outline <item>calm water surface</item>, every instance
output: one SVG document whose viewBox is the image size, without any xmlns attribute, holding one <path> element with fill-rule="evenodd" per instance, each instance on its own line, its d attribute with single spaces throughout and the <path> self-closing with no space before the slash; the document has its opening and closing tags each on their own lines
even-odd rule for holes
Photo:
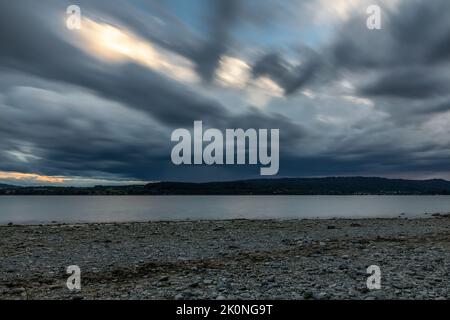
<svg viewBox="0 0 450 320">
<path fill-rule="evenodd" d="M 236 218 L 257 219 L 277 218 L 282 219 L 346 217 L 350 218 L 373 217 L 395 217 L 402 213 L 409 217 L 418 216 L 424 216 L 424 213 L 450 212 L 450 196 L 0 196 L 0 224 L 5 224 L 11 222 L 20 224 L 31 223 L 45 223 L 54 221 L 70 223 L 75 222 L 111 222 L 163 220 L 208 219 L 232 219 Z"/>
</svg>

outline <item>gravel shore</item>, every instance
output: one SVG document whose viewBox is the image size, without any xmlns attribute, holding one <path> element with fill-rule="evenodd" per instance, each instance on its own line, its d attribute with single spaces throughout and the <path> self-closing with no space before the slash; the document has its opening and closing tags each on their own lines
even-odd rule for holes
<svg viewBox="0 0 450 320">
<path fill-rule="evenodd" d="M 0 299 L 450 299 L 450 218 L 445 216 L 421 219 L 293 220 L 284 221 L 268 220 L 194 221 L 99 224 L 21 226 L 17 225 L 0 226 Z M 71 292 L 66 288 L 66 267 L 77 264 L 81 270 L 82 290 Z M 366 270 L 369 265 L 378 265 L 381 269 L 381 290 L 368 290 L 366 284 L 367 276 Z"/>
</svg>

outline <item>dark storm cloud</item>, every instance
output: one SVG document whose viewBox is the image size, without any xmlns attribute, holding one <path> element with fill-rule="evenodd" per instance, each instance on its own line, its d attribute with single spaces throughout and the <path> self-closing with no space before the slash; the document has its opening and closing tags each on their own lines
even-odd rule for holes
<svg viewBox="0 0 450 320">
<path fill-rule="evenodd" d="M 365 26 L 365 16 L 355 16 L 347 23 L 343 25 L 340 31 L 341 37 L 337 38 L 332 49 L 332 55 L 336 68 L 347 69 L 357 72 L 373 72 L 377 74 L 370 83 L 365 83 L 359 88 L 362 95 L 375 96 L 422 98 L 428 98 L 446 94 L 450 88 L 449 83 L 449 77 L 450 47 L 448 43 L 450 32 L 450 2 L 441 0 L 430 1 L 402 1 L 396 10 L 384 9 L 382 17 L 382 30 L 368 30 Z"/>
<path fill-rule="evenodd" d="M 257 109 L 254 108 L 243 114 L 235 116 L 229 121 L 223 129 L 235 127 L 245 129 L 252 128 L 257 129 L 265 129 L 269 128 L 276 129 L 280 129 L 280 148 L 290 148 L 298 144 L 309 134 L 306 130 L 293 122 L 285 116 L 278 114 L 267 114 Z"/>
<path fill-rule="evenodd" d="M 430 72 L 434 69 L 421 68 L 417 69 L 411 68 L 402 68 L 387 71 L 377 77 L 377 79 L 365 87 L 360 87 L 360 92 L 365 95 L 374 96 L 387 96 L 409 98 L 427 98 L 448 93 L 450 88 L 450 77 L 440 77 L 434 72 Z"/>
<path fill-rule="evenodd" d="M 321 66 L 321 62 L 318 54 L 309 49 L 306 53 L 305 61 L 299 66 L 295 67 L 283 59 L 279 53 L 270 53 L 261 58 L 253 67 L 252 71 L 254 77 L 263 76 L 268 76 L 284 89 L 286 96 L 293 93 L 312 80 L 314 76 Z"/>
<path fill-rule="evenodd" d="M 36 173 L 50 175 L 104 176 L 115 172 L 117 176 L 132 177 L 129 173 L 138 167 L 143 168 L 166 152 L 168 148 L 165 142 L 165 133 L 149 118 L 137 111 L 131 111 L 110 101 L 94 97 L 87 93 L 73 93 L 74 88 L 61 86 L 60 92 L 39 88 L 36 80 L 35 87 L 15 87 L 6 91 L 0 102 L 0 111 L 4 120 L 0 125 L 1 138 L 0 143 L 0 156 L 1 170 Z M 41 83 L 41 86 L 47 88 L 47 83 Z M 140 177 L 145 176 L 147 172 L 143 172 Z"/>
<path fill-rule="evenodd" d="M 46 82 L 23 80 L 17 75 L 11 75 L 18 83 L 9 83 L 13 88 L 6 89 L 0 97 L 0 113 L 6 121 L 0 123 L 0 131 L 2 138 L 0 142 L 0 156 L 1 170 L 36 173 L 50 175 L 102 177 L 109 176 L 147 180 L 173 179 L 173 174 L 182 171 L 171 164 L 170 159 L 170 129 L 159 126 L 149 117 L 142 112 L 128 109 L 124 106 L 101 98 L 92 97 L 88 91 L 80 92 L 64 85 L 55 86 L 53 90 L 47 90 L 53 86 Z M 276 114 L 269 115 L 257 110 L 240 115 L 230 115 L 218 128 L 240 127 L 244 129 L 251 128 L 283 128 L 281 138 L 285 146 L 297 143 L 303 136 L 302 130 L 284 117 Z M 213 127 L 211 122 L 205 121 L 205 126 Z M 206 170 L 223 173 L 223 169 Z M 33 87 L 20 85 L 33 82 Z M 186 129 L 193 129 L 191 123 Z M 194 172 L 188 168 L 187 172 Z M 195 176 L 200 177 L 198 171 Z M 188 174 L 184 172 L 181 176 Z"/>
<path fill-rule="evenodd" d="M 210 24 L 208 37 L 208 41 L 203 45 L 190 57 L 196 62 L 198 71 L 203 78 L 208 81 L 212 80 L 220 58 L 227 50 L 230 39 L 230 29 L 235 21 L 238 12 L 239 0 L 214 0 L 214 13 L 210 20 Z"/>
</svg>

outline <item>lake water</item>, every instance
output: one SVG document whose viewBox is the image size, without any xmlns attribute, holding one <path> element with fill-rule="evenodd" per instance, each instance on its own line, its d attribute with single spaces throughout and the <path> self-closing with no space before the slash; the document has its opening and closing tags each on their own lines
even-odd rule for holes
<svg viewBox="0 0 450 320">
<path fill-rule="evenodd" d="M 268 219 L 272 218 L 287 219 L 344 217 L 349 218 L 374 217 L 395 217 L 404 212 L 407 217 L 425 216 L 423 213 L 450 212 L 450 196 L 0 196 L 0 224 L 5 224 L 11 222 L 19 224 L 46 223 L 54 221 L 70 223 L 75 222 L 114 222 L 160 220 L 233 219 L 237 218 L 256 219 Z"/>
</svg>

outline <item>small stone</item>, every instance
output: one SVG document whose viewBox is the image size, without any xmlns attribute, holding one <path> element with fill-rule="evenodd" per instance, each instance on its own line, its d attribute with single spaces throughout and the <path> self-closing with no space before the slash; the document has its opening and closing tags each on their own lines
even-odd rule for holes
<svg viewBox="0 0 450 320">
<path fill-rule="evenodd" d="M 177 300 L 182 300 L 184 297 L 182 293 L 178 293 L 180 294 L 175 295 L 174 299 Z"/>
<path fill-rule="evenodd" d="M 306 299 L 312 299 L 314 297 L 313 293 L 308 291 L 309 292 L 305 292 L 303 295 L 303 298 Z"/>
<path fill-rule="evenodd" d="M 327 299 L 329 295 L 327 295 L 329 294 L 325 292 L 321 292 L 316 296 L 315 297 L 315 298 L 320 300 Z"/>
<path fill-rule="evenodd" d="M 51 290 L 60 289 L 61 287 L 61 285 L 59 284 L 52 284 L 54 285 L 50 285 L 49 288 Z"/>
<path fill-rule="evenodd" d="M 229 283 L 226 279 L 220 279 L 217 284 L 217 288 L 219 291 L 223 291 L 229 289 L 231 289 L 231 285 Z"/>
<path fill-rule="evenodd" d="M 439 217 L 442 215 L 439 213 L 434 213 L 430 216 L 435 217 Z"/>
<path fill-rule="evenodd" d="M 158 280 L 161 282 L 168 281 L 169 279 L 169 277 L 167 276 L 163 276 Z"/>
</svg>

